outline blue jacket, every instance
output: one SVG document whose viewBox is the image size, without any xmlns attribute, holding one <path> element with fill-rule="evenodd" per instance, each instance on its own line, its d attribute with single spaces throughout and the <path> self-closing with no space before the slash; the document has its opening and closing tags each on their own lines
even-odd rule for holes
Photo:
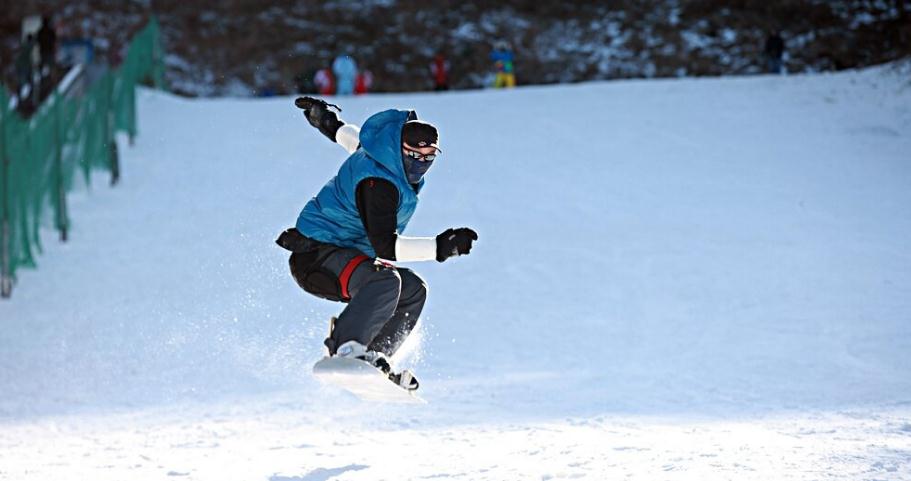
<svg viewBox="0 0 911 481">
<path fill-rule="evenodd" d="M 509 73 L 513 73 L 513 68 L 514 56 L 512 51 L 506 50 L 495 50 L 491 52 L 490 56 L 493 61 L 498 72 Z"/>
<path fill-rule="evenodd" d="M 348 95 L 354 93 L 354 89 L 356 78 L 358 71 L 355 61 L 350 57 L 346 55 L 337 57 L 333 63 L 332 68 L 336 78 L 336 89 L 338 94 L 343 95 Z"/>
<path fill-rule="evenodd" d="M 406 227 L 416 208 L 418 200 L 417 195 L 424 183 L 423 179 L 415 187 L 408 183 L 402 162 L 401 133 L 402 127 L 409 117 L 410 111 L 392 109 L 377 113 L 366 120 L 362 126 L 359 137 L 361 147 L 342 164 L 337 175 L 328 182 L 315 197 L 308 202 L 299 215 L 296 227 L 303 235 L 322 242 L 348 248 L 355 248 L 372 257 L 377 256 L 368 238 L 356 204 L 356 188 L 361 181 L 370 177 L 378 177 L 388 180 L 398 188 L 399 202 L 397 214 L 397 230 L 400 235 Z"/>
</svg>

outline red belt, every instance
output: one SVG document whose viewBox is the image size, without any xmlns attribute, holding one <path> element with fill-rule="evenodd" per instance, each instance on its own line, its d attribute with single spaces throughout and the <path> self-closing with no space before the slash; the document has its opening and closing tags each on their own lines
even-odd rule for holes
<svg viewBox="0 0 911 481">
<path fill-rule="evenodd" d="M 365 255 L 358 255 L 349 261 L 343 269 L 339 277 L 339 279 L 341 290 L 341 295 L 343 299 L 350 299 L 348 288 L 350 278 L 356 268 L 362 263 L 370 259 L 370 257 Z"/>
</svg>

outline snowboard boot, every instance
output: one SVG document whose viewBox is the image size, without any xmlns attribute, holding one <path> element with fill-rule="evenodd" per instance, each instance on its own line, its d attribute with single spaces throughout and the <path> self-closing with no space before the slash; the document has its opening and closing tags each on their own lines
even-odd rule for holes
<svg viewBox="0 0 911 481">
<path fill-rule="evenodd" d="M 340 346 L 336 355 L 340 357 L 357 359 L 366 362 L 377 369 L 384 374 L 394 383 L 405 390 L 413 391 L 419 388 L 419 382 L 412 372 L 408 370 L 404 370 L 398 373 L 393 372 L 390 364 L 385 354 L 375 351 L 369 350 L 363 345 L 355 341 L 348 341 Z"/>
<path fill-rule="evenodd" d="M 369 350 L 364 345 L 352 340 L 341 345 L 338 349 L 336 355 L 340 357 L 357 359 L 366 362 L 379 370 L 384 374 L 389 375 L 391 372 L 391 366 L 387 358 L 383 353 Z"/>
</svg>

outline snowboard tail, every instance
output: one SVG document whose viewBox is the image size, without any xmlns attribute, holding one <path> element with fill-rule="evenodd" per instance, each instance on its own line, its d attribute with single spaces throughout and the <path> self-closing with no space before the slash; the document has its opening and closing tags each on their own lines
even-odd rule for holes
<svg viewBox="0 0 911 481">
<path fill-rule="evenodd" d="M 418 404 L 427 403 L 412 391 L 407 390 L 392 382 L 388 377 L 372 366 L 363 361 L 355 359 L 338 357 L 324 357 L 313 366 L 313 373 L 320 381 L 334 385 L 349 392 L 362 400 L 374 402 Z"/>
</svg>

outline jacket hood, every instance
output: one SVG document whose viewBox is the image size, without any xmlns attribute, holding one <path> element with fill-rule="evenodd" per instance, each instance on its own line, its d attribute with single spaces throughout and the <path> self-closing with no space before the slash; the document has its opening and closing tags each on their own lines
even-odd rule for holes
<svg viewBox="0 0 911 481">
<path fill-rule="evenodd" d="M 374 114 L 367 119 L 361 127 L 359 138 L 362 147 L 370 157 L 396 176 L 407 181 L 402 160 L 401 145 L 402 141 L 401 136 L 402 128 L 406 121 L 415 117 L 412 111 L 391 109 Z M 424 180 L 422 179 L 417 188 L 423 186 Z"/>
</svg>

